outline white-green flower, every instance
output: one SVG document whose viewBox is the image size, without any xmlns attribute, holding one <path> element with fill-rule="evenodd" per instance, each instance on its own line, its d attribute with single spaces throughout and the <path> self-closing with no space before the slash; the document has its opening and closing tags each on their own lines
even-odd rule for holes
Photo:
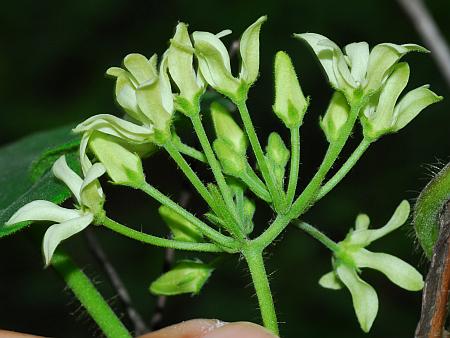
<svg viewBox="0 0 450 338">
<path fill-rule="evenodd" d="M 227 49 L 220 38 L 231 33 L 230 29 L 217 34 L 213 34 L 209 32 L 196 31 L 192 35 L 194 43 L 195 54 L 199 63 L 199 68 L 202 75 L 207 83 L 216 90 L 233 99 L 240 99 L 240 90 L 243 85 L 247 88 L 256 81 L 259 73 L 259 33 L 262 24 L 266 21 L 267 17 L 263 16 L 245 30 L 240 41 L 241 68 L 237 78 L 231 73 L 230 58 Z"/>
<path fill-rule="evenodd" d="M 378 310 L 378 296 L 373 288 L 359 277 L 360 269 L 365 268 L 375 269 L 385 274 L 388 279 L 402 288 L 411 291 L 418 291 L 422 289 L 424 284 L 422 276 L 414 267 L 394 256 L 383 253 L 375 253 L 365 249 L 369 244 L 395 230 L 405 223 L 409 215 L 410 207 L 408 201 L 402 201 L 386 225 L 376 230 L 368 229 L 370 222 L 368 216 L 363 214 L 358 216 L 355 223 L 355 229 L 350 231 L 344 240 L 338 243 L 338 249 L 334 252 L 333 263 L 333 271 L 326 274 L 318 281 L 321 286 L 332 289 L 341 289 L 343 285 L 347 287 L 351 294 L 356 315 L 363 331 L 368 332 L 372 326 Z"/>
<path fill-rule="evenodd" d="M 372 96 L 364 108 L 360 118 L 362 123 L 365 136 L 372 139 L 376 139 L 385 134 L 397 132 L 404 127 L 416 117 L 423 109 L 432 104 L 441 101 L 442 97 L 437 95 L 429 89 L 428 85 L 422 86 L 410 91 L 406 94 L 398 101 L 400 95 L 408 83 L 410 72 L 409 67 L 407 63 L 401 62 L 394 66 L 392 72 L 387 79 L 381 90 L 378 94 Z"/>
<path fill-rule="evenodd" d="M 99 163 L 93 165 L 89 170 L 83 179 L 66 164 L 65 156 L 61 156 L 54 164 L 52 170 L 55 176 L 66 184 L 71 191 L 75 199 L 76 204 L 74 209 L 67 209 L 45 200 L 35 200 L 23 206 L 7 221 L 6 225 L 10 225 L 21 222 L 28 221 L 52 221 L 57 223 L 49 227 L 44 235 L 43 244 L 43 252 L 46 266 L 50 263 L 54 252 L 59 244 L 64 240 L 80 232 L 93 222 L 95 216 L 103 211 L 104 195 L 99 182 L 98 178 L 105 173 L 104 167 Z"/>
<path fill-rule="evenodd" d="M 370 52 L 368 42 L 361 42 L 348 44 L 344 48 L 344 53 L 334 42 L 322 35 L 313 33 L 305 33 L 303 34 L 295 34 L 294 36 L 307 42 L 316 54 L 333 88 L 340 91 L 344 92 L 348 99 L 352 99 L 356 90 L 369 95 L 377 91 L 382 85 L 391 71 L 393 66 L 406 54 L 413 51 L 422 52 L 428 52 L 425 48 L 415 44 L 406 44 L 400 45 L 389 43 L 377 44 Z"/>
</svg>

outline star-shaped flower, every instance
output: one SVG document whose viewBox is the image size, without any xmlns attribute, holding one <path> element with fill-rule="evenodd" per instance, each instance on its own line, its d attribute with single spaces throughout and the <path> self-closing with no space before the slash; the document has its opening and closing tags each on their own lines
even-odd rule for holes
<svg viewBox="0 0 450 338">
<path fill-rule="evenodd" d="M 55 176 L 66 184 L 71 191 L 75 199 L 76 204 L 74 209 L 63 208 L 51 202 L 44 200 L 35 200 L 25 205 L 13 214 L 5 225 L 10 225 L 26 221 L 50 221 L 57 222 L 48 228 L 44 236 L 43 243 L 43 252 L 46 266 L 50 263 L 54 252 L 59 244 L 64 240 L 80 232 L 93 222 L 96 215 L 103 212 L 104 195 L 101 188 L 98 178 L 104 174 L 105 170 L 102 164 L 98 163 L 94 164 L 89 170 L 83 179 L 68 166 L 64 155 L 53 164 L 52 170 Z"/>
<path fill-rule="evenodd" d="M 411 291 L 418 291 L 422 289 L 424 284 L 422 276 L 415 268 L 397 257 L 383 253 L 374 253 L 364 248 L 369 244 L 395 230 L 405 223 L 409 215 L 410 207 L 408 201 L 402 201 L 387 224 L 379 229 L 373 230 L 368 229 L 370 221 L 367 215 L 362 214 L 357 217 L 354 230 L 352 229 L 345 239 L 337 244 L 338 248 L 334 253 L 333 262 L 333 271 L 326 274 L 318 281 L 321 286 L 332 289 L 341 289 L 343 285 L 347 287 L 351 294 L 356 315 L 363 331 L 368 332 L 372 326 L 378 310 L 378 297 L 373 287 L 359 277 L 361 268 L 369 268 L 377 270 L 385 274 L 388 279 L 402 288 Z"/>
</svg>

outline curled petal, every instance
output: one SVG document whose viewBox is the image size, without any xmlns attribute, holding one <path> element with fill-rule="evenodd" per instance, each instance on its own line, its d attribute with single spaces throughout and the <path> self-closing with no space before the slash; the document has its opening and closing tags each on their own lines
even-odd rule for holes
<svg viewBox="0 0 450 338">
<path fill-rule="evenodd" d="M 105 173 L 106 171 L 105 167 L 100 163 L 95 163 L 89 170 L 86 174 L 86 175 L 81 188 L 81 195 L 82 195 L 85 189 L 92 183 Z M 103 197 L 103 193 L 101 188 L 99 185 L 98 190 L 97 188 L 100 197 Z"/>
<path fill-rule="evenodd" d="M 159 72 L 160 79 L 161 101 L 163 107 L 169 114 L 173 114 L 174 109 L 173 96 L 171 88 L 170 80 L 168 74 L 168 51 L 163 56 L 161 61 L 160 68 L 160 74 Z"/>
<path fill-rule="evenodd" d="M 267 20 L 267 16 L 262 16 L 254 23 L 245 30 L 240 41 L 240 51 L 242 63 L 240 73 L 239 75 L 240 79 L 244 80 L 247 84 L 251 84 L 256 81 L 259 71 L 259 35 L 262 24 Z"/>
<path fill-rule="evenodd" d="M 85 229 L 88 225 L 92 223 L 93 219 L 93 214 L 87 214 L 87 215 L 56 224 L 53 225 L 48 228 L 44 236 L 43 243 L 43 250 L 45 261 L 46 266 L 50 264 L 53 254 L 59 244 L 64 240 Z"/>
<path fill-rule="evenodd" d="M 354 308 L 357 317 L 361 327 L 364 332 L 368 332 L 370 329 L 376 317 L 378 310 L 378 298 L 374 289 L 367 283 L 359 278 L 356 272 L 353 268 L 349 267 L 344 264 L 339 264 L 336 270 L 337 275 L 342 282 L 349 290 L 351 294 Z"/>
<path fill-rule="evenodd" d="M 80 192 L 83 181 L 67 164 L 64 154 L 53 164 L 52 171 L 55 176 L 66 184 L 66 185 L 71 191 L 75 197 L 78 202 L 80 202 Z"/>
<path fill-rule="evenodd" d="M 394 131 L 398 131 L 404 127 L 420 113 L 423 109 L 432 104 L 438 102 L 442 100 L 442 96 L 439 96 L 430 90 L 429 90 L 427 85 L 420 87 L 415 89 L 409 92 L 403 97 L 395 108 L 394 113 L 395 123 L 394 127 Z"/>
<path fill-rule="evenodd" d="M 90 137 L 92 133 L 92 131 L 88 131 L 84 133 L 83 134 L 80 144 L 79 152 L 80 162 L 83 174 L 86 174 L 88 171 L 92 166 L 92 164 L 89 158 L 86 153 Z"/>
<path fill-rule="evenodd" d="M 350 66 L 351 70 L 351 75 L 354 80 L 361 84 L 362 84 L 366 76 L 367 69 L 369 56 L 369 47 L 367 42 L 360 42 L 358 43 L 352 43 L 346 46 L 345 47 L 345 51 L 349 59 Z"/>
<path fill-rule="evenodd" d="M 23 206 L 12 215 L 10 219 L 6 223 L 6 225 L 10 225 L 25 221 L 44 221 L 63 222 L 75 218 L 80 217 L 81 213 L 77 210 L 64 208 L 57 205 L 51 202 L 44 200 L 35 200 Z"/>
<path fill-rule="evenodd" d="M 363 268 L 371 268 L 379 271 L 386 275 L 387 278 L 397 285 L 404 289 L 411 291 L 418 291 L 422 289 L 424 285 L 423 277 L 415 268 L 397 257 L 383 253 L 374 253 L 364 249 L 363 249 L 354 253 L 353 257 L 357 266 Z"/>
<path fill-rule="evenodd" d="M 124 64 L 134 78 L 137 82 L 137 83 L 141 84 L 145 82 L 153 80 L 157 77 L 156 64 L 157 58 L 155 54 L 148 60 L 144 55 L 134 53 L 127 55 L 124 59 Z"/>
<path fill-rule="evenodd" d="M 145 125 L 141 126 L 109 114 L 101 114 L 90 117 L 72 130 L 76 133 L 85 132 L 91 130 L 97 130 L 104 133 L 121 138 L 131 143 L 138 144 L 148 142 L 153 134 L 153 125 Z"/>
</svg>

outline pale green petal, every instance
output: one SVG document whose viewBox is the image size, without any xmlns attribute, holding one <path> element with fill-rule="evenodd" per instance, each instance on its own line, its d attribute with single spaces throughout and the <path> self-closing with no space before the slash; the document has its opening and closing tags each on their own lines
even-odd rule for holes
<svg viewBox="0 0 450 338">
<path fill-rule="evenodd" d="M 386 225 L 378 229 L 372 230 L 358 230 L 351 233 L 347 241 L 353 245 L 363 246 L 364 247 L 368 245 L 372 242 L 382 237 L 395 230 L 401 226 L 405 223 L 408 217 L 410 210 L 410 206 L 407 200 L 403 200 L 397 208 L 391 218 Z"/>
<path fill-rule="evenodd" d="M 170 80 L 168 74 L 168 54 L 166 50 L 161 60 L 159 76 L 161 96 L 161 102 L 164 110 L 170 114 L 173 114 L 174 109 L 173 96 L 171 88 Z"/>
<path fill-rule="evenodd" d="M 57 224 L 51 225 L 47 230 L 44 236 L 43 243 L 43 250 L 45 261 L 46 266 L 50 264 L 54 252 L 59 244 L 64 240 L 68 238 L 85 229 L 88 225 L 92 223 L 93 219 L 93 214 L 87 214 L 87 215 L 73 219 Z"/>
<path fill-rule="evenodd" d="M 114 136 L 118 137 L 132 143 L 147 143 L 154 133 L 152 125 L 145 125 L 141 126 L 109 114 L 100 114 L 91 117 L 86 120 L 73 129 L 74 133 L 78 133 L 95 130 Z"/>
<path fill-rule="evenodd" d="M 155 66 L 155 62 L 156 60 L 154 55 L 149 61 L 144 55 L 134 53 L 127 55 L 124 59 L 124 64 L 131 74 L 137 81 L 140 84 L 150 81 L 154 80 L 158 75 Z"/>
<path fill-rule="evenodd" d="M 64 154 L 53 164 L 52 171 L 55 176 L 62 181 L 63 181 L 66 186 L 70 189 L 72 193 L 80 204 L 80 192 L 83 181 L 67 164 Z"/>
<path fill-rule="evenodd" d="M 23 206 L 13 214 L 9 220 L 4 224 L 10 225 L 25 221 L 44 221 L 63 222 L 75 218 L 80 217 L 81 213 L 77 210 L 64 208 L 57 205 L 51 202 L 43 200 L 37 200 L 29 203 Z"/>
<path fill-rule="evenodd" d="M 391 74 L 386 81 L 386 82 L 382 89 L 379 99 L 375 114 L 372 115 L 371 119 L 371 130 L 375 133 L 381 133 L 386 132 L 391 129 L 395 121 L 394 118 L 394 107 L 401 93 L 408 83 L 410 72 L 409 65 L 404 62 L 395 65 Z"/>
<path fill-rule="evenodd" d="M 336 78 L 333 65 L 334 61 L 334 56 L 333 49 L 328 45 L 324 44 L 325 41 L 329 41 L 338 48 L 336 44 L 324 36 L 314 33 L 305 33 L 303 34 L 294 34 L 294 37 L 301 39 L 307 42 L 313 50 L 317 56 L 328 77 L 329 81 L 334 88 L 338 89 L 338 82 Z"/>
<path fill-rule="evenodd" d="M 92 133 L 92 131 L 87 131 L 85 132 L 84 132 L 80 142 L 79 155 L 80 159 L 80 163 L 83 174 L 86 174 L 88 171 L 92 166 L 92 164 L 86 153 L 90 136 Z"/>
<path fill-rule="evenodd" d="M 331 143 L 337 140 L 340 134 L 342 128 L 347 121 L 350 110 L 347 100 L 343 94 L 336 91 L 333 95 L 326 112 L 324 116 L 320 121 L 320 126 L 324 133 L 329 143 Z"/>
<path fill-rule="evenodd" d="M 256 81 L 259 71 L 259 36 L 261 25 L 267 20 L 267 16 L 262 16 L 254 23 L 246 29 L 241 38 L 240 43 L 240 51 L 242 63 L 239 78 L 245 81 L 249 85 Z"/>
<path fill-rule="evenodd" d="M 421 52 L 426 52 L 426 49 L 418 45 L 412 44 L 398 45 L 394 44 L 384 43 L 375 46 L 370 53 L 367 74 L 367 78 L 368 82 L 366 88 L 367 92 L 376 91 L 380 88 L 383 82 L 394 64 L 407 53 L 414 51 Z"/>
<path fill-rule="evenodd" d="M 327 273 L 321 277 L 318 283 L 322 287 L 334 290 L 339 290 L 343 287 L 342 283 L 334 271 L 330 271 L 332 272 Z"/>
<path fill-rule="evenodd" d="M 194 42 L 195 51 L 199 64 L 199 68 L 204 78 L 209 85 L 220 92 L 232 95 L 236 94 L 240 85 L 240 81 L 232 76 L 228 52 L 223 44 L 217 36 L 208 32 L 201 32 L 197 31 L 192 34 Z"/>
<path fill-rule="evenodd" d="M 409 291 L 418 291 L 422 289 L 424 285 L 423 277 L 413 266 L 394 256 L 383 253 L 374 253 L 364 249 L 355 252 L 352 256 L 357 266 L 363 268 L 369 268 L 377 270 L 385 274 L 387 278 L 397 285 Z"/>
<path fill-rule="evenodd" d="M 105 167 L 100 163 L 96 163 L 87 171 L 81 190 L 81 205 L 85 206 L 91 210 L 95 214 L 101 210 L 104 202 L 104 195 L 100 183 L 97 179 L 101 176 L 106 172 Z"/>
<path fill-rule="evenodd" d="M 230 113 L 226 109 L 226 108 L 217 102 L 213 102 L 211 105 L 211 114 L 215 131 L 218 138 L 226 141 L 233 146 L 235 151 L 243 155 L 245 155 L 248 144 L 248 141 L 246 135 L 239 126 L 234 120 Z"/>
<path fill-rule="evenodd" d="M 423 109 L 432 104 L 440 101 L 444 98 L 435 94 L 435 93 L 428 89 L 428 86 L 423 86 L 413 90 L 409 92 L 400 100 L 398 104 L 395 108 L 394 115 L 396 121 L 394 127 L 394 131 L 398 131 L 404 127 L 420 113 Z"/>
<path fill-rule="evenodd" d="M 308 102 L 301 89 L 296 73 L 289 56 L 284 52 L 281 51 L 276 54 L 275 61 L 275 101 L 273 107 L 275 113 L 283 122 L 288 128 L 298 127 L 302 122 L 303 118 L 308 106 Z"/>
<path fill-rule="evenodd" d="M 364 332 L 368 332 L 370 329 L 376 317 L 378 310 L 378 298 L 374 289 L 367 283 L 359 278 L 355 270 L 343 264 L 339 264 L 336 270 L 337 275 L 342 282 L 349 290 L 351 294 L 354 308 L 357 317 L 361 327 Z"/>
<path fill-rule="evenodd" d="M 180 96 L 185 97 L 187 100 L 192 101 L 194 96 L 198 93 L 202 86 L 199 86 L 196 74 L 193 67 L 193 58 L 194 50 L 188 33 L 187 24 L 183 23 L 178 23 L 175 34 L 171 41 L 170 47 L 168 51 L 168 62 L 169 72 L 172 78 L 180 90 Z"/>
<path fill-rule="evenodd" d="M 368 215 L 366 214 L 359 214 L 356 219 L 355 222 L 355 230 L 367 230 L 370 224 L 370 219 Z"/>
<path fill-rule="evenodd" d="M 369 47 L 367 42 L 360 42 L 358 43 L 352 43 L 346 46 L 345 47 L 345 52 L 349 59 L 351 71 L 351 75 L 355 81 L 363 85 L 367 71 L 368 62 L 369 58 Z"/>
</svg>

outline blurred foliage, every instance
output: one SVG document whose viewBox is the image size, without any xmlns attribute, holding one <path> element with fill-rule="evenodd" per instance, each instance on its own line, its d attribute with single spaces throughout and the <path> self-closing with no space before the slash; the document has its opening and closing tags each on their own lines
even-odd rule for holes
<svg viewBox="0 0 450 338">
<path fill-rule="evenodd" d="M 263 28 L 261 38 L 261 76 L 251 92 L 249 104 L 260 136 L 266 138 L 274 127 L 283 132 L 271 110 L 273 95 L 273 58 L 277 50 L 286 50 L 292 58 L 305 94 L 313 98 L 302 129 L 301 182 L 306 182 L 318 165 L 325 150 L 326 142 L 318 126 L 319 115 L 323 114 L 331 92 L 318 64 L 306 46 L 291 38 L 292 34 L 306 31 L 324 34 L 340 44 L 364 40 L 372 45 L 381 42 L 422 43 L 409 22 L 395 1 L 246 1 L 112 1 L 100 0 L 95 2 L 19 1 L 5 3 L 0 14 L 2 48 L 0 52 L 0 143 L 5 144 L 32 132 L 82 120 L 95 113 L 120 113 L 113 100 L 113 81 L 105 78 L 104 72 L 109 66 L 118 65 L 127 53 L 139 52 L 149 56 L 155 52 L 162 54 L 178 20 L 189 22 L 191 30 L 219 31 L 230 27 L 235 33 L 226 39 L 229 43 L 260 15 L 269 14 L 269 20 Z M 398 289 L 377 273 L 365 272 L 366 278 L 380 293 L 380 312 L 372 330 L 367 336 L 360 331 L 347 293 L 329 291 L 318 287 L 317 279 L 330 268 L 330 256 L 326 249 L 295 229 L 288 229 L 282 239 L 270 248 L 267 257 L 283 337 L 411 337 L 419 317 L 420 295 Z M 342 184 L 308 213 L 307 220 L 318 225 L 336 240 L 342 240 L 358 211 L 370 214 L 374 225 L 382 225 L 402 198 L 414 200 L 429 178 L 432 165 L 448 161 L 450 114 L 449 99 L 428 109 L 398 135 L 387 136 L 375 143 Z M 64 292 L 64 285 L 52 272 L 42 269 L 41 253 L 29 242 L 26 232 L 1 240 L 0 327 L 49 336 L 79 337 L 94 333 L 95 329 L 72 296 Z M 256 299 L 243 263 L 236 257 L 215 272 L 201 294 L 196 297 L 183 296 L 169 299 L 164 325 L 195 317 L 217 317 L 227 321 L 245 320 L 259 321 Z M 163 251 L 120 238 L 103 229 L 95 229 L 102 244 L 127 285 L 138 310 L 149 320 L 155 306 L 155 297 L 148 294 L 147 285 L 161 273 Z M 115 218 L 160 235 L 167 231 L 158 215 L 156 203 L 129 189 L 105 185 L 108 198 L 106 207 Z M 121 315 L 125 314 L 100 268 L 93 259 L 82 234 L 63 245 L 93 278 Z M 147 177 L 164 191 L 177 198 L 181 187 L 188 187 L 175 167 L 162 153 L 146 160 Z M 406 56 L 412 70 L 410 89 L 429 82 L 438 94 L 448 97 L 448 91 L 430 55 L 411 55 Z M 380 248 L 419 266 L 425 271 L 425 259 L 413 241 L 412 230 L 397 232 L 373 245 L 372 250 Z M 450 25 L 447 20 L 450 2 L 426 1 L 446 36 L 450 40 Z M 271 216 L 267 210 L 265 215 L 257 205 L 258 215 L 255 224 L 260 230 Z M 187 206 L 192 209 L 203 208 L 194 195 Z M 360 135 L 356 134 L 346 152 L 356 144 Z M 192 139 L 192 133 L 185 129 L 185 134 Z M 181 117 L 177 123 L 186 123 Z"/>
</svg>

